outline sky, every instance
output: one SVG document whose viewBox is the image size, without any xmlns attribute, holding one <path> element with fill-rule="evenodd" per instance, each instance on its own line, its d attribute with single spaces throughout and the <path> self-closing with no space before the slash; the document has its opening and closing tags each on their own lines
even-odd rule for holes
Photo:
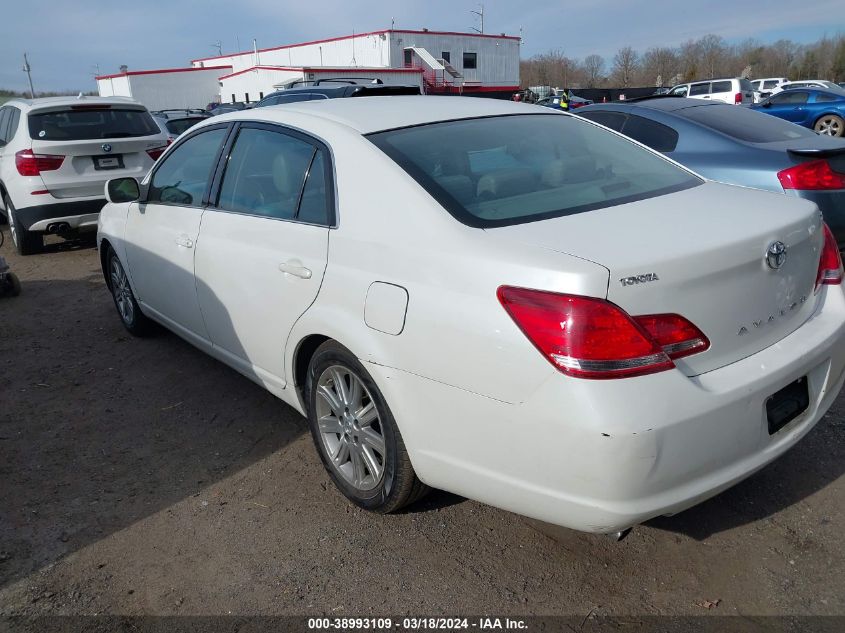
<svg viewBox="0 0 845 633">
<path fill-rule="evenodd" d="M 135 70 L 188 66 L 191 59 L 218 54 L 214 44 L 221 41 L 223 53 L 251 49 L 253 37 L 261 48 L 388 28 L 394 19 L 396 28 L 469 32 L 480 23 L 472 11 L 480 8 L 475 0 L 433 0 L 408 2 L 380 0 L 317 0 L 293 2 L 289 0 L 145 0 L 141 2 L 90 0 L 43 0 L 37 3 L 4 2 L 0 27 L 0 89 L 26 90 L 26 74 L 22 71 L 24 51 L 28 53 L 35 90 L 96 90 L 94 75 L 116 73 L 122 63 Z M 484 32 L 523 35 L 522 58 L 557 49 L 576 59 L 595 53 L 609 60 L 620 47 L 631 46 L 640 52 L 654 46 L 674 46 L 712 32 L 733 43 L 752 37 L 768 44 L 784 37 L 805 44 L 821 37 L 845 33 L 845 14 L 841 0 L 700 0 L 631 2 L 627 0 L 487 0 L 484 4 Z"/>
</svg>

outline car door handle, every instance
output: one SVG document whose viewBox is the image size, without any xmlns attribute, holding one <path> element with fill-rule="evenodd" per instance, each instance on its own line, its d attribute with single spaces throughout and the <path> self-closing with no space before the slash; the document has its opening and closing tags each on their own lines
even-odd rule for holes
<svg viewBox="0 0 845 633">
<path fill-rule="evenodd" d="M 175 243 L 180 246 L 187 248 L 193 248 L 193 241 L 186 235 L 181 235 L 176 238 Z"/>
<path fill-rule="evenodd" d="M 279 264 L 279 270 L 284 273 L 296 276 L 302 279 L 310 279 L 312 275 L 312 270 L 300 265 L 294 261 L 291 261 Z"/>
</svg>

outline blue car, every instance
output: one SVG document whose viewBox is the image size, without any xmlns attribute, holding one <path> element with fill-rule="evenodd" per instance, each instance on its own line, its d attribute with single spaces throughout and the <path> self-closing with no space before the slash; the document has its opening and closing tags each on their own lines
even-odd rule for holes
<svg viewBox="0 0 845 633">
<path fill-rule="evenodd" d="M 789 89 L 775 94 L 758 104 L 751 106 L 752 109 L 760 111 L 814 130 L 820 134 L 839 137 L 845 136 L 845 91 L 840 92 L 832 90 L 810 89 Z"/>
<path fill-rule="evenodd" d="M 663 96 L 587 106 L 577 110 L 578 115 L 621 133 L 664 154 L 708 179 L 800 197 L 816 203 L 834 234 L 841 250 L 845 250 L 845 139 L 819 135 L 805 128 L 744 107 L 700 100 Z"/>
</svg>

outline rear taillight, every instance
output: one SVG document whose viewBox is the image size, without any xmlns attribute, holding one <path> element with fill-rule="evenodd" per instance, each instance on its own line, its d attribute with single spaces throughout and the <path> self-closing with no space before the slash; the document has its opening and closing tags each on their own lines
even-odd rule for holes
<svg viewBox="0 0 845 633">
<path fill-rule="evenodd" d="M 540 352 L 561 372 L 574 377 L 597 379 L 629 377 L 659 372 L 673 368 L 674 364 L 671 359 L 702 351 L 710 345 L 707 339 L 694 325 L 679 315 L 651 315 L 633 318 L 618 306 L 602 299 L 554 293 L 529 289 L 503 286 L 496 291 L 499 301 L 517 325 Z"/>
<path fill-rule="evenodd" d="M 147 150 L 148 154 L 153 161 L 157 161 L 158 158 L 164 153 L 171 141 L 168 141 L 167 145 Z"/>
<path fill-rule="evenodd" d="M 783 189 L 802 190 L 826 190 L 845 189 L 845 174 L 834 171 L 826 160 L 822 159 L 799 164 L 779 172 L 778 177 Z"/>
<path fill-rule="evenodd" d="M 836 285 L 841 284 L 843 280 L 843 263 L 841 258 L 836 240 L 827 224 L 823 223 L 823 238 L 824 242 L 818 269 L 815 289 L 817 290 L 823 285 L 827 284 Z"/>
<path fill-rule="evenodd" d="M 60 169 L 65 157 L 61 155 L 56 155 L 36 154 L 29 150 L 20 150 L 15 155 L 15 162 L 17 170 L 21 176 L 38 176 L 42 172 Z"/>
<path fill-rule="evenodd" d="M 635 321 L 641 325 L 661 347 L 666 354 L 673 360 L 703 351 L 709 348 L 710 343 L 706 336 L 693 324 L 682 316 L 675 314 L 657 314 L 655 315 L 644 315 L 634 317 Z"/>
<path fill-rule="evenodd" d="M 734 98 L 735 105 L 736 104 L 742 104 L 743 100 L 742 94 L 741 92 L 739 93 L 735 93 Z"/>
</svg>

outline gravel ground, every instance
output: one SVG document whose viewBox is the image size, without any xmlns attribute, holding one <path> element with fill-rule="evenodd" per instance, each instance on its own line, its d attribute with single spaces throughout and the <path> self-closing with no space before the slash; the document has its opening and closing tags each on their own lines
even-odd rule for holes
<svg viewBox="0 0 845 633">
<path fill-rule="evenodd" d="M 621 543 L 548 525 L 439 491 L 399 515 L 371 515 L 348 504 L 333 487 L 316 454 L 302 417 L 244 378 L 166 331 L 146 341 L 132 338 L 122 328 L 100 273 L 96 251 L 90 245 L 53 242 L 45 254 L 24 258 L 13 255 L 8 240 L 2 251 L 24 283 L 21 297 L 0 299 L 0 615 L 209 615 L 224 614 L 368 616 L 389 614 L 710 615 L 845 615 L 845 556 L 841 532 L 845 519 L 845 402 L 841 397 L 815 430 L 785 457 L 737 487 L 685 513 L 639 526 Z"/>
</svg>

